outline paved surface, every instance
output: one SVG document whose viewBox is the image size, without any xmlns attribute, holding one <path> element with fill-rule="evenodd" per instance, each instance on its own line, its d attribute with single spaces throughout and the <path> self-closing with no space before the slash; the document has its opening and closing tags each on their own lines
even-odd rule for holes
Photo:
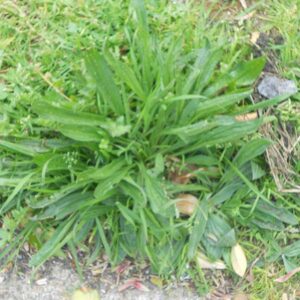
<svg viewBox="0 0 300 300">
<path fill-rule="evenodd" d="M 26 272 L 18 275 L 13 271 L 5 273 L 0 273 L 0 299 L 7 300 L 66 300 L 71 299 L 71 296 L 75 289 L 80 288 L 82 285 L 76 272 L 59 262 L 53 262 L 47 265 L 42 277 L 37 280 L 33 281 L 30 280 L 30 272 Z M 111 284 L 108 279 L 104 278 L 106 274 L 102 274 L 100 277 L 93 278 L 92 285 L 87 278 L 87 284 L 98 290 L 101 300 L 117 300 L 129 299 L 140 300 L 149 299 L 153 300 L 168 299 L 187 299 L 191 300 L 196 299 L 200 299 L 194 292 L 186 288 L 180 287 L 173 287 L 168 290 L 162 290 L 149 284 L 145 284 L 149 289 L 148 293 L 137 290 L 127 290 L 122 292 L 118 292 L 118 288 L 116 284 Z"/>
</svg>

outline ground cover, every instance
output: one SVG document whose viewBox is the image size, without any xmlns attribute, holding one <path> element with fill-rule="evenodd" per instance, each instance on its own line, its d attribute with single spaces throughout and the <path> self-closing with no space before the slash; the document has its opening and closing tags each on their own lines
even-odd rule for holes
<svg viewBox="0 0 300 300">
<path fill-rule="evenodd" d="M 0 59 L 1 139 L 1 243 L 3 264 L 13 261 L 19 252 L 28 249 L 31 267 L 38 267 L 53 255 L 63 257 L 69 252 L 79 273 L 104 253 L 113 266 L 120 264 L 126 257 L 149 264 L 152 273 L 167 279 L 175 272 L 179 276 L 190 275 L 200 293 L 207 293 L 213 283 L 203 273 L 198 253 L 205 254 L 205 261 L 222 260 L 226 266 L 225 273 L 239 289 L 256 297 L 280 297 L 285 293 L 296 293 L 295 277 L 279 285 L 273 280 L 297 267 L 299 263 L 297 188 L 299 184 L 299 149 L 296 142 L 299 131 L 299 95 L 285 95 L 266 101 L 256 96 L 255 87 L 263 71 L 275 73 L 297 81 L 299 77 L 299 35 L 297 26 L 299 22 L 298 3 L 294 1 L 248 2 L 245 8 L 237 0 L 224 3 L 195 1 L 189 2 L 147 1 L 145 8 L 140 1 L 106 1 L 99 3 L 92 1 L 39 1 L 21 2 L 1 1 Z M 263 155 L 271 147 L 270 136 L 275 143 L 283 123 L 289 127 L 288 135 L 292 150 L 288 155 L 284 166 L 293 173 L 282 176 L 274 173 L 278 156 Z M 250 120 L 237 118 L 257 110 L 260 116 Z M 237 244 L 242 246 L 235 264 L 232 252 Z M 248 274 L 240 263 L 244 252 L 247 258 Z M 275 137 L 261 130 L 267 126 L 275 132 Z M 294 192 L 278 191 L 280 187 Z"/>
</svg>

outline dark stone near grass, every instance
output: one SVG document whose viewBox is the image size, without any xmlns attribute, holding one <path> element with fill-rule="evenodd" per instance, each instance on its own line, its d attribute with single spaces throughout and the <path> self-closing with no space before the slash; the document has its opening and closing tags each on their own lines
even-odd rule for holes
<svg viewBox="0 0 300 300">
<path fill-rule="evenodd" d="M 259 94 L 268 99 L 281 95 L 286 94 L 292 94 L 297 93 L 297 87 L 295 82 L 291 80 L 282 79 L 272 75 L 267 75 L 267 76 L 263 78 L 263 79 L 258 86 L 258 90 Z"/>
</svg>

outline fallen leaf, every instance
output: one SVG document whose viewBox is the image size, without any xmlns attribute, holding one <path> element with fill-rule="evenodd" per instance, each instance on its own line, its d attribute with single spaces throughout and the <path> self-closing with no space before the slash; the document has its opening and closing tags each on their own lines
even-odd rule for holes
<svg viewBox="0 0 300 300">
<path fill-rule="evenodd" d="M 299 272 L 300 272 L 300 267 L 298 267 L 294 269 L 289 272 L 285 275 L 276 279 L 275 278 L 275 282 L 282 283 L 287 281 L 288 280 L 294 275 Z"/>
<path fill-rule="evenodd" d="M 154 285 L 159 287 L 162 288 L 164 284 L 163 283 L 163 279 L 160 278 L 160 277 L 152 275 L 150 278 L 151 283 L 154 284 Z"/>
<path fill-rule="evenodd" d="M 226 269 L 226 265 L 220 260 L 218 260 L 213 262 L 209 260 L 206 256 L 201 253 L 198 253 L 196 257 L 196 262 L 201 269 L 217 269 L 219 270 Z"/>
<path fill-rule="evenodd" d="M 250 40 L 252 44 L 256 44 L 257 41 L 260 35 L 260 33 L 256 31 L 252 33 L 251 36 Z"/>
<path fill-rule="evenodd" d="M 243 248 L 237 243 L 236 245 L 232 247 L 231 252 L 231 261 L 233 269 L 238 276 L 243 277 L 245 274 L 247 267 L 247 261 Z"/>
<path fill-rule="evenodd" d="M 75 291 L 72 296 L 72 300 L 100 300 L 99 294 L 98 294 L 97 290 L 85 288 L 81 288 L 81 289 Z"/>
<path fill-rule="evenodd" d="M 185 169 L 183 170 L 177 166 L 174 166 L 168 175 L 168 179 L 174 183 L 175 184 L 185 184 L 189 183 L 191 179 L 192 179 L 197 176 L 191 172 L 198 170 L 198 167 L 194 165 L 185 165 Z M 171 164 L 179 164 L 181 161 L 177 157 L 171 156 L 167 158 L 169 160 Z"/>
<path fill-rule="evenodd" d="M 235 116 L 235 120 L 239 122 L 249 121 L 252 120 L 257 119 L 258 115 L 257 116 L 257 112 L 252 112 L 254 113 L 251 113 L 240 115 Z"/>
<path fill-rule="evenodd" d="M 124 284 L 119 287 L 118 291 L 121 292 L 129 288 L 134 288 L 144 292 L 149 292 L 150 290 L 146 286 L 142 284 L 140 279 L 136 278 L 132 278 L 127 280 L 126 280 Z"/>
<path fill-rule="evenodd" d="M 171 177 L 171 181 L 176 184 L 185 184 L 189 183 L 190 179 L 191 179 L 196 176 L 195 175 L 190 173 L 184 173 L 180 174 L 174 173 L 169 177 Z"/>
<path fill-rule="evenodd" d="M 176 207 L 181 214 L 191 216 L 195 211 L 197 207 L 199 201 L 198 200 L 196 197 L 190 194 L 181 194 L 177 196 L 177 198 Z"/>
</svg>

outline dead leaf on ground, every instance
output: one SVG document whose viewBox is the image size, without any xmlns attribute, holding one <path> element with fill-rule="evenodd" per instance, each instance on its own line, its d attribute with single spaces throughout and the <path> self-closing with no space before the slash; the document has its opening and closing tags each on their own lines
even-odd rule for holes
<svg viewBox="0 0 300 300">
<path fill-rule="evenodd" d="M 81 289 L 75 291 L 73 294 L 71 299 L 74 300 L 100 300 L 99 294 L 98 294 L 97 290 L 85 288 L 81 288 Z"/>
<path fill-rule="evenodd" d="M 141 280 L 137 278 L 133 278 L 126 280 L 124 284 L 119 287 L 118 291 L 121 292 L 129 288 L 134 288 L 144 292 L 149 292 L 150 290 L 149 291 L 148 287 L 141 283 Z"/>
<path fill-rule="evenodd" d="M 150 278 L 151 283 L 154 285 L 160 287 L 158 288 L 162 288 L 164 284 L 164 283 L 163 279 L 158 276 L 152 275 Z"/>
<path fill-rule="evenodd" d="M 181 194 L 177 196 L 178 201 L 176 203 L 176 207 L 178 210 L 180 214 L 191 216 L 195 211 L 197 207 L 199 202 L 197 198 L 194 196 L 190 194 Z"/>
<path fill-rule="evenodd" d="M 287 281 L 288 280 L 294 275 L 299 272 L 300 272 L 300 267 L 298 267 L 294 269 L 289 272 L 283 276 L 276 279 L 275 278 L 275 282 L 282 283 Z"/>
<path fill-rule="evenodd" d="M 218 260 L 213 262 L 209 260 L 206 256 L 201 253 L 198 253 L 196 257 L 196 262 L 201 269 L 209 269 L 213 270 L 215 269 L 219 270 L 226 269 L 226 265 L 222 262 L 224 261 Z"/>
<path fill-rule="evenodd" d="M 176 172 L 175 172 L 170 175 L 170 177 L 171 181 L 176 184 L 185 184 L 189 183 L 192 178 L 196 176 L 195 175 L 190 173 L 185 173 L 179 174 Z"/>
<path fill-rule="evenodd" d="M 236 245 L 232 247 L 231 252 L 231 261 L 233 269 L 238 276 L 242 277 L 245 275 L 247 268 L 247 261 L 243 248 L 237 243 Z"/>
<path fill-rule="evenodd" d="M 170 164 L 171 164 L 171 168 L 169 170 L 168 179 L 174 183 L 175 184 L 188 184 L 192 179 L 196 177 L 196 176 L 193 172 L 198 169 L 198 167 L 194 165 L 188 165 L 190 164 L 184 165 L 184 166 L 179 163 L 181 163 L 180 159 L 174 156 L 167 157 Z"/>
<path fill-rule="evenodd" d="M 249 121 L 252 120 L 257 119 L 258 115 L 257 116 L 257 112 L 252 112 L 254 113 L 251 113 L 240 115 L 235 116 L 235 120 L 239 122 Z"/>
</svg>

